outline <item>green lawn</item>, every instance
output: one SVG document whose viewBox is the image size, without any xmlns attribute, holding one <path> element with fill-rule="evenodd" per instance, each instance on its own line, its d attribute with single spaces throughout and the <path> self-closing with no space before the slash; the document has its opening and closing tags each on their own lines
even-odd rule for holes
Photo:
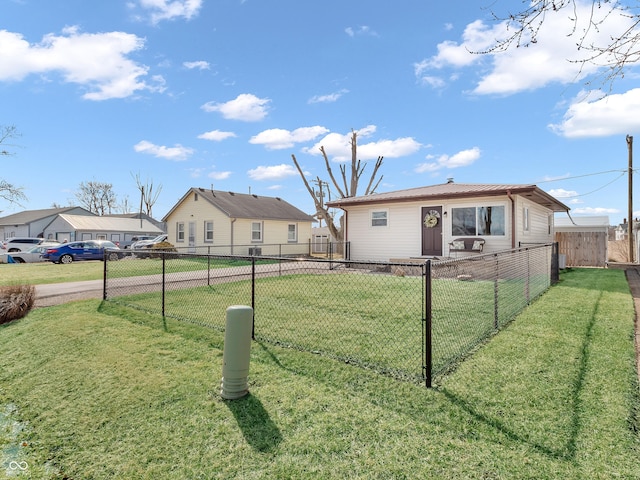
<svg viewBox="0 0 640 480">
<path fill-rule="evenodd" d="M 520 316 L 432 389 L 386 377 L 324 357 L 256 342 L 251 347 L 250 395 L 237 401 L 223 401 L 219 395 L 222 361 L 223 335 L 215 330 L 153 316 L 108 302 L 86 301 L 34 310 L 25 319 L 0 327 L 0 474 L 10 478 L 59 479 L 179 479 L 276 478 L 307 479 L 364 478 L 495 479 L 640 479 L 639 403 L 633 349 L 633 304 L 623 272 L 614 270 L 576 269 L 562 274 L 561 282 L 528 307 Z M 27 467 L 16 476 L 17 466 Z"/>
<path fill-rule="evenodd" d="M 28 283 L 33 285 L 92 280 L 98 280 L 104 278 L 104 263 L 100 261 L 79 261 L 67 265 L 45 262 L 25 264 L 0 264 L 0 286 Z M 113 278 L 139 276 L 158 274 L 162 272 L 162 263 L 160 259 L 154 258 L 141 259 L 126 257 L 122 260 L 106 263 L 109 270 L 109 276 Z M 211 268 L 223 268 L 250 264 L 252 262 L 241 259 L 218 259 L 209 263 L 205 257 L 186 256 L 178 259 L 167 260 L 167 269 L 174 272 L 184 272 L 200 270 Z"/>
</svg>

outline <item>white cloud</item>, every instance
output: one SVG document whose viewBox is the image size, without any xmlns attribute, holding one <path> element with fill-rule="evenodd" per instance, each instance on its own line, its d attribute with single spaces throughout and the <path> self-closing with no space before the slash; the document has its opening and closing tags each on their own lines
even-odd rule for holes
<svg viewBox="0 0 640 480">
<path fill-rule="evenodd" d="M 252 144 L 259 144 L 263 145 L 270 150 L 275 150 L 289 148 L 293 147 L 297 143 L 308 142 L 328 132 L 327 128 L 320 126 L 315 126 L 311 127 L 303 127 L 290 131 L 283 129 L 271 129 L 263 131 L 251 138 L 249 142 Z"/>
<path fill-rule="evenodd" d="M 474 163 L 481 155 L 481 151 L 479 147 L 473 147 L 473 148 L 461 151 L 453 155 L 442 155 L 438 157 L 430 155 L 426 158 L 429 160 L 434 159 L 436 160 L 432 162 L 421 163 L 413 170 L 417 173 L 433 172 L 445 168 L 450 169 L 468 166 Z"/>
<path fill-rule="evenodd" d="M 259 98 L 252 94 L 240 94 L 233 100 L 223 103 L 217 103 L 209 102 L 200 107 L 207 112 L 220 112 L 224 118 L 229 119 L 245 121 L 250 122 L 263 120 L 267 116 L 268 110 L 268 106 L 271 100 L 267 98 Z"/>
<path fill-rule="evenodd" d="M 203 0 L 139 0 L 140 7 L 149 12 L 151 23 L 156 24 L 163 20 L 170 20 L 181 17 L 187 20 L 189 20 L 197 15 L 202 5 Z"/>
<path fill-rule="evenodd" d="M 247 172 L 251 179 L 260 181 L 265 180 L 271 181 L 272 180 L 278 180 L 289 177 L 298 175 L 298 171 L 291 165 L 287 164 L 282 164 L 274 166 L 260 166 Z"/>
<path fill-rule="evenodd" d="M 231 176 L 232 172 L 230 171 L 225 171 L 221 172 L 213 171 L 214 172 L 210 172 L 207 176 L 215 180 L 223 180 L 227 179 Z"/>
<path fill-rule="evenodd" d="M 185 68 L 190 69 L 209 70 L 210 66 L 209 62 L 203 61 L 194 61 L 192 62 L 184 62 L 183 65 Z"/>
<path fill-rule="evenodd" d="M 574 197 L 578 196 L 578 192 L 574 191 L 570 191 L 563 189 L 552 189 L 548 191 L 549 194 L 556 198 L 567 198 Z"/>
<path fill-rule="evenodd" d="M 19 34 L 0 29 L 0 81 L 20 81 L 31 74 L 45 75 L 58 72 L 65 82 L 81 85 L 89 91 L 82 96 L 89 100 L 103 100 L 115 98 L 126 98 L 140 91 L 164 91 L 163 77 L 155 77 L 156 85 L 143 81 L 148 72 L 148 67 L 128 59 L 127 55 L 140 50 L 144 47 L 144 40 L 135 35 L 122 32 L 114 32 L 91 34 L 79 32 L 77 27 L 65 28 L 62 35 L 46 34 L 39 44 L 30 44 Z"/>
<path fill-rule="evenodd" d="M 499 94 L 508 95 L 523 91 L 536 89 L 552 83 L 569 84 L 597 71 L 598 67 L 592 64 L 583 64 L 569 61 L 583 58 L 576 45 L 583 31 L 587 32 L 584 45 L 600 45 L 608 43 L 609 39 L 630 28 L 634 20 L 620 10 L 614 10 L 598 28 L 589 28 L 585 25 L 593 15 L 595 23 L 610 11 L 605 9 L 591 11 L 594 2 L 583 0 L 578 0 L 576 4 L 576 10 L 571 12 L 578 20 L 575 33 L 571 35 L 574 24 L 563 9 L 559 14 L 548 14 L 545 18 L 535 43 L 526 48 L 512 48 L 504 52 L 497 51 L 484 54 L 475 54 L 471 52 L 485 52 L 513 31 L 506 21 L 489 26 L 482 21 L 477 20 L 467 25 L 460 43 L 448 40 L 439 44 L 437 54 L 414 65 L 415 74 L 420 82 L 432 76 L 431 71 L 446 68 L 461 68 L 480 63 L 484 64 L 488 62 L 488 72 L 478 82 L 473 92 L 477 94 Z"/>
<path fill-rule="evenodd" d="M 342 88 L 340 91 L 329 94 L 323 95 L 318 95 L 311 98 L 308 101 L 309 104 L 320 103 L 332 103 L 338 100 L 344 94 L 348 93 L 348 90 Z"/>
<path fill-rule="evenodd" d="M 197 138 L 206 140 L 215 141 L 222 141 L 228 138 L 236 137 L 236 134 L 232 132 L 228 132 L 217 130 L 213 130 L 199 135 Z"/>
<path fill-rule="evenodd" d="M 561 123 L 549 125 L 550 129 L 559 135 L 570 138 L 589 137 L 597 137 L 626 134 L 630 131 L 640 131 L 640 89 L 633 89 L 621 94 L 611 94 L 603 98 L 599 95 L 594 101 L 581 95 L 569 107 Z"/>
<path fill-rule="evenodd" d="M 357 150 L 358 158 L 364 161 L 378 158 L 378 156 L 383 156 L 386 158 L 397 158 L 413 154 L 420 149 L 422 145 L 410 137 L 405 137 L 392 140 L 382 140 L 366 143 L 361 140 L 370 136 L 376 131 L 376 125 L 370 125 L 357 131 Z M 320 146 L 324 147 L 325 151 L 332 161 L 339 162 L 344 162 L 351 161 L 351 133 L 346 134 L 330 133 L 311 147 L 303 149 L 304 152 L 314 155 L 321 155 Z"/>
<path fill-rule="evenodd" d="M 139 153 L 149 154 L 161 158 L 177 161 L 181 161 L 185 160 L 194 153 L 193 149 L 178 144 L 173 147 L 160 146 L 144 140 L 134 146 L 134 150 Z"/>
<path fill-rule="evenodd" d="M 351 37 L 358 36 L 378 36 L 378 34 L 368 26 L 360 26 L 355 28 L 351 27 L 345 28 L 345 33 Z"/>
</svg>

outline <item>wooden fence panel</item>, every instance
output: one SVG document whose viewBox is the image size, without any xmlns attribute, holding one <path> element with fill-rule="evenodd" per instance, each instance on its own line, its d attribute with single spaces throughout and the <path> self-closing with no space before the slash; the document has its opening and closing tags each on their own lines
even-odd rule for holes
<svg viewBox="0 0 640 480">
<path fill-rule="evenodd" d="M 555 232 L 555 239 L 559 246 L 559 253 L 566 255 L 566 266 L 577 266 L 605 267 L 607 259 L 607 234 L 603 232 Z"/>
</svg>

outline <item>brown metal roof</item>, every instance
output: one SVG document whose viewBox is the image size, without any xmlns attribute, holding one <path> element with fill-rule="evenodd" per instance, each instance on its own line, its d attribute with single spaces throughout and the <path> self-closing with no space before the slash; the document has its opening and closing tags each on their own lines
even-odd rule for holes
<svg viewBox="0 0 640 480">
<path fill-rule="evenodd" d="M 448 183 L 362 196 L 338 199 L 327 203 L 329 207 L 343 208 L 356 205 L 404 202 L 426 200 L 430 201 L 487 196 L 522 195 L 532 201 L 548 208 L 555 212 L 563 212 L 571 209 L 535 185 L 523 184 L 470 184 L 449 182 Z"/>
<path fill-rule="evenodd" d="M 278 197 L 269 197 L 252 194 L 246 194 L 224 191 L 213 190 L 202 188 L 191 188 L 163 219 L 164 222 L 176 207 L 180 204 L 192 193 L 196 193 L 202 198 L 209 202 L 231 218 L 256 219 L 284 220 L 293 221 L 305 221 L 314 222 L 314 218 Z"/>
</svg>

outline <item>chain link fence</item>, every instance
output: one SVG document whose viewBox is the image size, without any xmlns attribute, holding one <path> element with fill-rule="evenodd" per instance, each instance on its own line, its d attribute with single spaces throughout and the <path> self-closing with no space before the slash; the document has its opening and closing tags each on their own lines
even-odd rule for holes
<svg viewBox="0 0 640 480">
<path fill-rule="evenodd" d="M 434 376 L 444 374 L 481 343 L 515 317 L 528 303 L 546 290 L 550 284 L 551 245 L 452 260 L 436 261 L 417 259 L 394 263 L 360 262 L 311 258 L 219 255 L 159 252 L 141 259 L 135 252 L 119 261 L 105 262 L 104 299 L 141 310 L 224 331 L 227 309 L 230 305 L 248 305 L 254 308 L 254 338 L 259 341 L 317 353 L 399 378 L 423 382 L 430 386 Z"/>
</svg>

